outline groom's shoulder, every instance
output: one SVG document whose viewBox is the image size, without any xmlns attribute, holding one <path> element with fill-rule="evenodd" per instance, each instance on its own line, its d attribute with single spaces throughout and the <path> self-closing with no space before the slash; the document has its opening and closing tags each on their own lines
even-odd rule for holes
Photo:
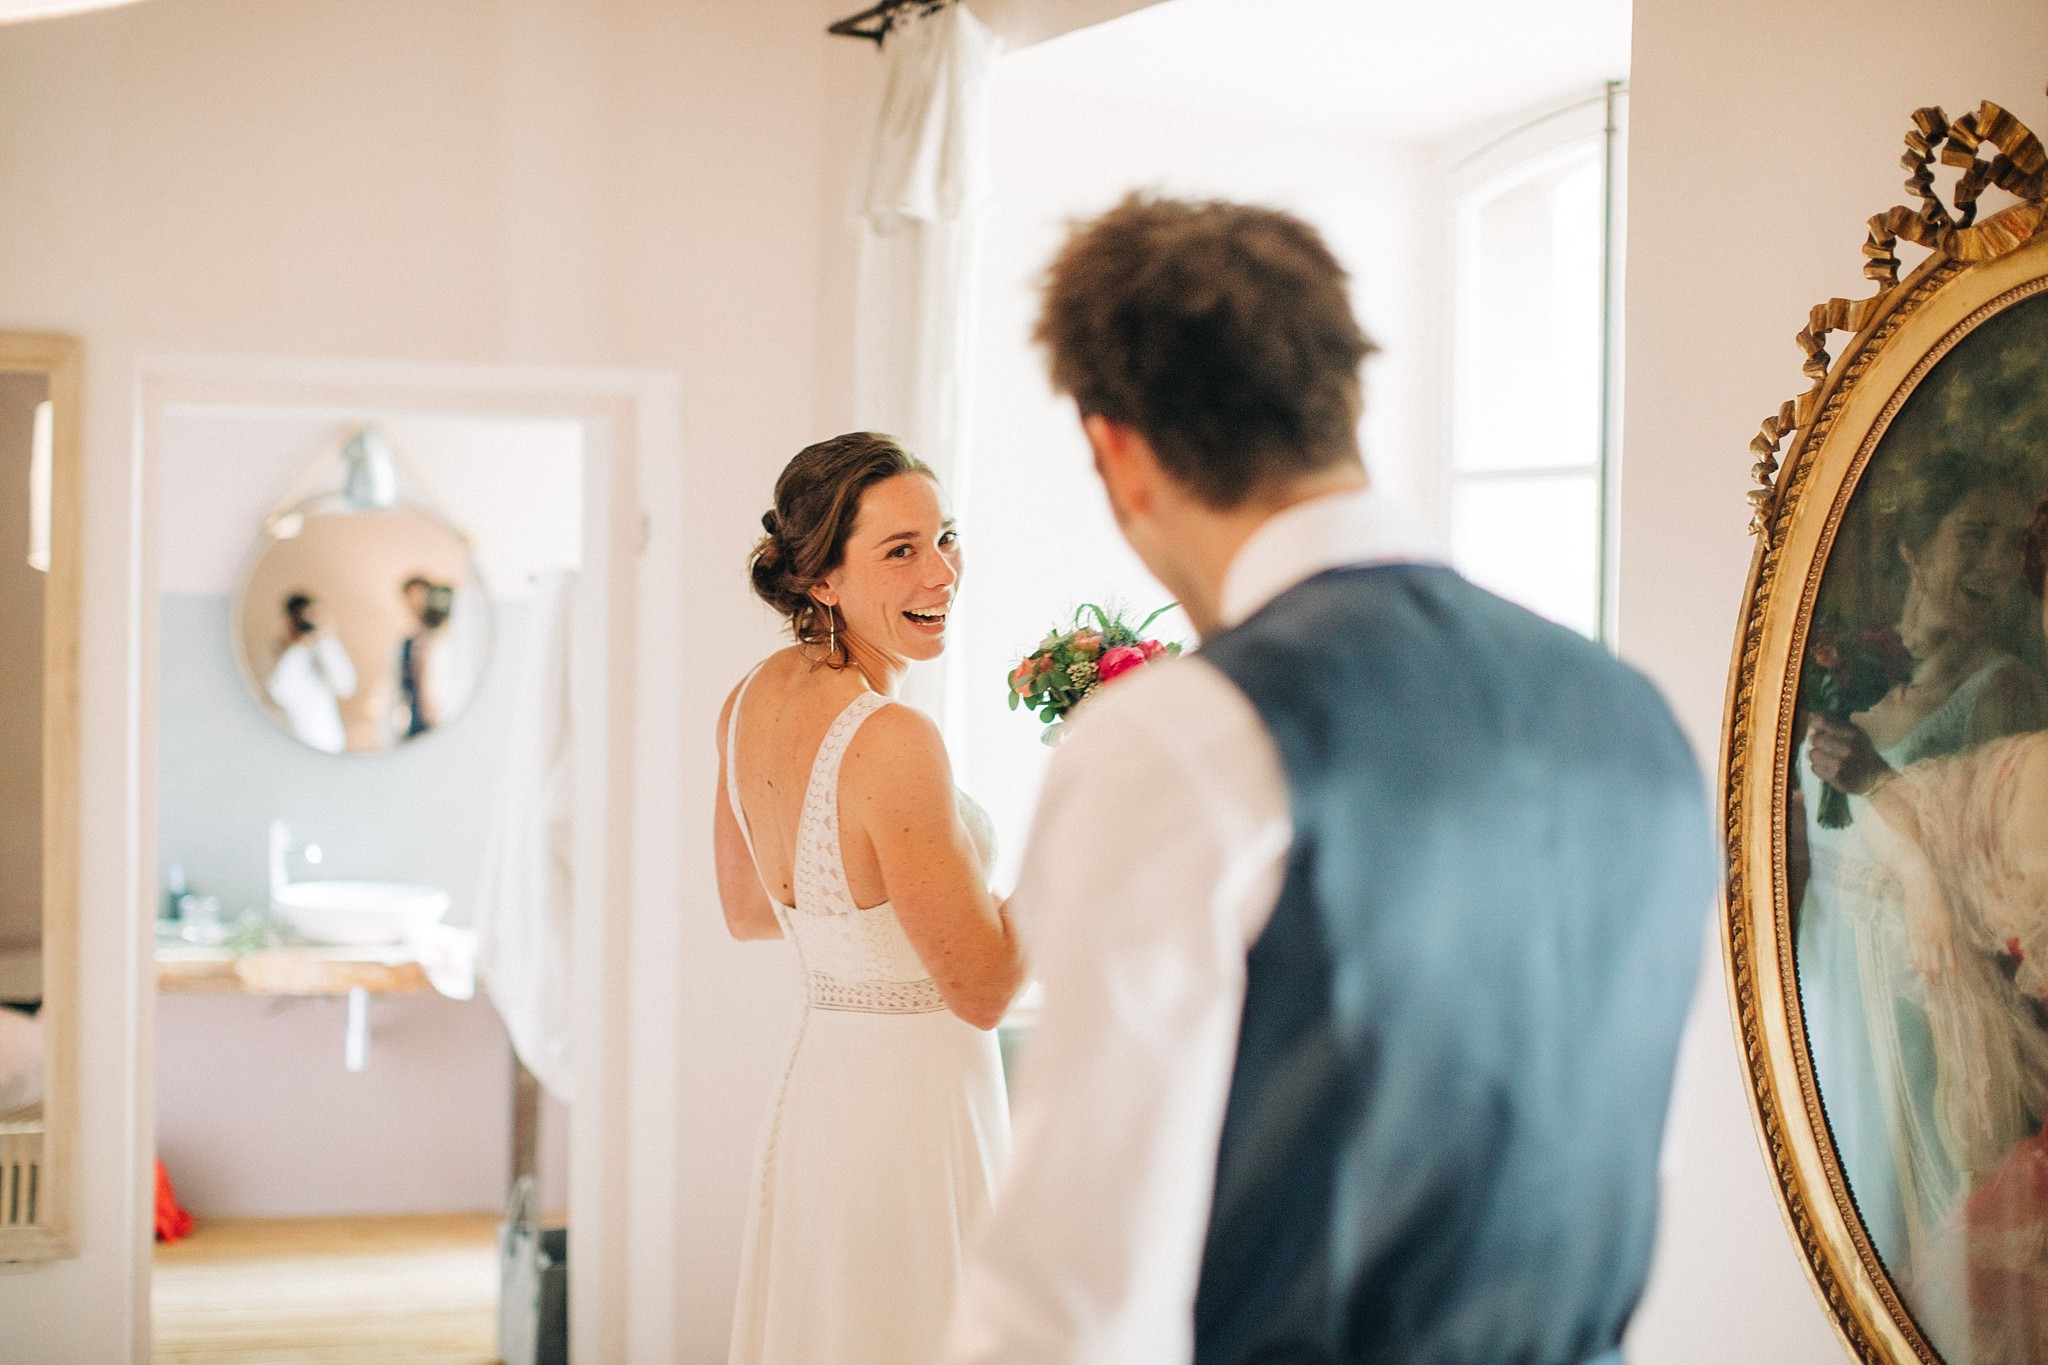
<svg viewBox="0 0 2048 1365">
<path fill-rule="evenodd" d="M 1181 766 L 1229 765 L 1247 744 L 1263 741 L 1264 728 L 1244 692 L 1198 653 L 1184 657 L 1164 659 L 1131 672 L 1095 693 L 1069 722 L 1073 727 L 1062 750 L 1093 761 L 1118 761 L 1148 752 L 1170 754 Z"/>
</svg>

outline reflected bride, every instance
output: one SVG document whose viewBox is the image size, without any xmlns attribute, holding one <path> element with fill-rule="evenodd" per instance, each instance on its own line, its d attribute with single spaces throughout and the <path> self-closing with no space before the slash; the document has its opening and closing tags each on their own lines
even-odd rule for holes
<svg viewBox="0 0 2048 1365">
<path fill-rule="evenodd" d="M 1998 737 L 2037 728 L 2048 718 L 2035 676 L 1997 639 L 1995 603 L 2015 592 L 2026 495 L 1961 455 L 1930 460 L 1909 479 L 1884 535 L 1908 580 L 1897 629 L 1914 662 L 1911 677 L 1849 723 L 1813 715 L 1799 785 L 1807 796 L 1803 840 L 1810 866 L 1796 924 L 1800 992 L 1816 1076 L 1843 1171 L 1876 1250 L 1894 1276 L 1906 1276 L 1927 1237 L 1959 1194 L 1959 1171 L 1933 1117 L 1936 1079 L 1925 1009 L 1901 934 L 1898 880 L 1874 850 L 1861 796 L 1889 775 Z M 1849 794 L 1857 816 L 1843 828 L 1829 828 L 1816 795 L 1824 781 Z"/>
<path fill-rule="evenodd" d="M 932 471 L 886 437 L 856 432 L 805 448 L 782 473 L 752 564 L 753 588 L 786 618 L 797 643 L 763 660 L 729 697 L 719 722 L 721 798 L 714 818 L 719 887 L 728 927 L 737 939 L 788 938 L 803 974 L 807 1004 L 762 1136 L 730 1355 L 733 1365 L 834 1361 L 838 1365 L 898 1365 L 935 1356 L 954 1296 L 964 1235 L 989 1206 L 1008 1141 L 1008 1117 L 994 1028 L 1023 980 L 1013 928 L 986 886 L 992 845 L 985 816 L 955 788 L 937 726 L 894 696 L 910 662 L 939 657 L 960 572 L 959 539 Z"/>
<path fill-rule="evenodd" d="M 1934 1112 L 1940 1136 L 1958 1176 L 1961 1197 L 1915 1254 L 1906 1287 L 1926 1330 L 1947 1358 L 1979 1365 L 2014 1365 L 2048 1359 L 2048 1140 L 2039 1131 L 2048 1107 L 2048 731 L 2036 731 L 1907 768 L 1873 788 L 1870 805 L 1882 816 L 1872 840 L 1900 879 L 1904 935 L 1921 984 L 1937 1072 Z M 2048 500 L 2043 501 L 2027 534 L 2026 578 L 2037 602 L 2048 578 Z"/>
</svg>

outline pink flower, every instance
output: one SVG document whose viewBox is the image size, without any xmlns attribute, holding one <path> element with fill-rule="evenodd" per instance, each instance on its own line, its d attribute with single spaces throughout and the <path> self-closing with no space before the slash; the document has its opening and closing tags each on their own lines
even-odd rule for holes
<svg viewBox="0 0 2048 1365">
<path fill-rule="evenodd" d="M 1097 664 L 1099 682 L 1107 683 L 1124 673 L 1147 662 L 1149 657 L 1141 647 L 1126 645 L 1106 650 Z"/>
<path fill-rule="evenodd" d="M 1148 640 L 1139 643 L 1136 647 L 1143 652 L 1145 658 L 1148 662 L 1157 659 L 1168 652 L 1166 646 L 1156 640 Z"/>
</svg>

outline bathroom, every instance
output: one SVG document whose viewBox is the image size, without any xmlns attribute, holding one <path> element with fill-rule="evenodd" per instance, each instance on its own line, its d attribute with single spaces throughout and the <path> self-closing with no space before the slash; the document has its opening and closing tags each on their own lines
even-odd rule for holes
<svg viewBox="0 0 2048 1365">
<path fill-rule="evenodd" d="M 392 1298 L 365 1280 L 404 1269 L 451 1318 L 467 1305 L 472 1338 L 496 1306 L 491 1241 L 517 1171 L 536 1176 L 541 1217 L 560 1226 L 567 1204 L 566 880 L 543 886 L 529 875 L 534 830 L 563 866 L 559 811 L 575 731 L 566 686 L 581 532 L 583 430 L 571 420 L 264 404 L 181 404 L 162 412 L 158 776 L 162 912 L 157 922 L 156 1148 L 178 1205 L 195 1219 L 159 1253 L 157 1347 L 166 1359 L 205 1358 L 225 1331 L 284 1330 L 309 1349 L 329 1335 L 364 1348 Z M 505 1019 L 514 1019 L 524 1056 L 517 1062 Z M 382 1259 L 339 1255 L 374 1242 Z M 479 928 L 489 984 L 478 985 Z"/>
</svg>

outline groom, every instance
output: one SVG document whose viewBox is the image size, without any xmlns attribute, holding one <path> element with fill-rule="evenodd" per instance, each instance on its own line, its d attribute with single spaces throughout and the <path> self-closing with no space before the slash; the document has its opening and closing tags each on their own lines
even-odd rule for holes
<svg viewBox="0 0 2048 1365">
<path fill-rule="evenodd" d="M 995 1211 L 971 1250 L 949 1365 L 1576 1364 L 1614 1362 L 1652 1254 L 1659 1142 L 1715 872 L 1702 778 L 1652 685 L 1591 643 L 1484 592 L 1436 561 L 1369 483 L 1356 443 L 1365 337 L 1351 314 L 1345 274 L 1313 229 L 1286 214 L 1248 207 L 1133 197 L 1072 235 L 1051 266 L 1038 328 L 1056 386 L 1074 398 L 1120 530 L 1203 635 L 1199 656 L 1144 669 L 1089 700 L 1054 760 L 1014 901 L 1046 996 L 1022 1078 L 1014 1156 Z"/>
</svg>

